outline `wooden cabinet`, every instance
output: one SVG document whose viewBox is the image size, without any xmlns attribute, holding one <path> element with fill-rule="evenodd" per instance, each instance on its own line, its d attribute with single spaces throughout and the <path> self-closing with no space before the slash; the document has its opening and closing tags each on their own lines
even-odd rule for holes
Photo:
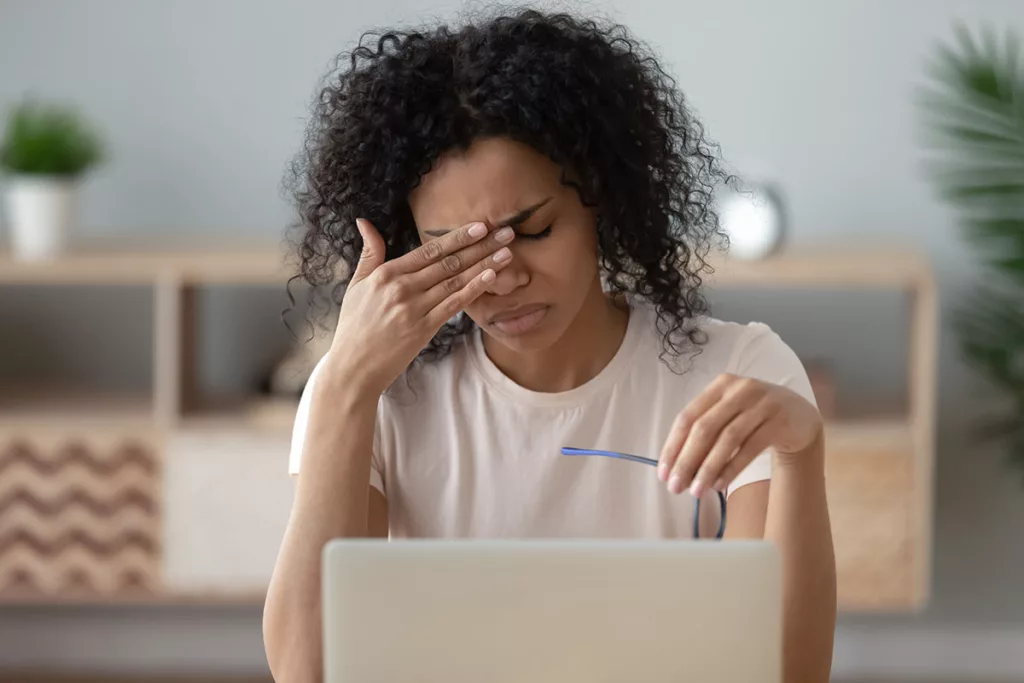
<svg viewBox="0 0 1024 683">
<path fill-rule="evenodd" d="M 931 592 L 937 355 L 939 330 L 937 293 L 930 266 L 916 253 L 849 251 L 797 253 L 758 262 L 719 263 L 711 283 L 717 287 L 793 290 L 891 290 L 904 294 L 909 343 L 906 373 L 909 401 L 904 412 L 858 417 L 838 415 L 827 422 L 826 443 L 827 490 L 836 554 L 839 605 L 843 611 L 917 611 L 925 606 Z"/>
<path fill-rule="evenodd" d="M 289 274 L 280 250 L 255 248 L 248 250 L 138 253 L 84 252 L 48 263 L 22 263 L 0 256 L 0 285 L 74 287 L 86 284 L 147 287 L 153 296 L 153 317 L 137 323 L 153 325 L 152 392 L 141 396 L 76 395 L 68 390 L 33 396 L 0 397 L 0 601 L 45 601 L 260 602 L 288 513 L 292 485 L 286 473 L 288 438 L 295 403 L 269 403 L 250 396 L 212 406 L 196 389 L 197 291 L 210 285 L 284 285 Z M 838 564 L 841 609 L 905 611 L 923 607 L 930 591 L 937 314 L 936 292 L 928 264 L 913 253 L 832 251 L 790 254 L 757 263 L 719 262 L 709 282 L 715 287 L 802 289 L 892 289 L 905 292 L 910 330 L 909 405 L 906 412 L 855 419 L 838 414 L 827 425 L 827 482 Z"/>
</svg>

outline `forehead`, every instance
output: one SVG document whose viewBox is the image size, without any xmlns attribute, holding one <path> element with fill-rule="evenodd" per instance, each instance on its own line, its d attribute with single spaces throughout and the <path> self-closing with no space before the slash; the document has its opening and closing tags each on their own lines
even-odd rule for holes
<svg viewBox="0 0 1024 683">
<path fill-rule="evenodd" d="M 442 156 L 409 197 L 409 203 L 419 230 L 450 229 L 477 220 L 496 222 L 549 197 L 556 197 L 565 189 L 560 180 L 560 167 L 526 145 L 503 139 L 476 140 L 468 150 L 449 153 Z"/>
</svg>

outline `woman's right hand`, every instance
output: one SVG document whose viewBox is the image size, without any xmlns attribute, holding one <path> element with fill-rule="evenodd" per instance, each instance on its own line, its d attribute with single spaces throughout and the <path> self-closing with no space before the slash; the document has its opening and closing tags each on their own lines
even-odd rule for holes
<svg viewBox="0 0 1024 683">
<path fill-rule="evenodd" d="M 327 364 L 340 373 L 346 385 L 379 395 L 408 367 L 444 324 L 485 292 L 497 273 L 511 261 L 512 253 L 506 246 L 516 236 L 511 228 L 503 228 L 489 234 L 485 223 L 467 225 L 427 242 L 399 258 L 385 262 L 385 243 L 370 221 L 358 218 L 357 226 L 363 239 L 363 251 L 343 300 L 330 353 L 336 357 Z"/>
</svg>

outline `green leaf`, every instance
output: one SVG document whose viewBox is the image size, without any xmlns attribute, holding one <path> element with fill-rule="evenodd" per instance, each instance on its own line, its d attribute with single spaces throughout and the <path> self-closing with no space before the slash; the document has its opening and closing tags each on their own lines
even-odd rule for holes
<svg viewBox="0 0 1024 683">
<path fill-rule="evenodd" d="M 950 102 L 948 96 L 925 91 L 918 96 L 918 105 L 926 109 L 925 120 L 931 133 L 941 133 L 936 139 L 940 139 L 951 132 L 956 133 L 959 128 L 988 132 L 1010 141 L 1021 141 L 1022 132 L 1020 118 L 1013 102 L 987 102 L 983 104 L 966 98 L 961 101 Z"/>
<path fill-rule="evenodd" d="M 956 198 L 969 198 L 981 196 L 985 197 L 1014 195 L 1024 195 L 1024 186 L 1020 183 L 982 184 L 975 185 L 965 182 L 959 185 L 950 186 L 948 190 L 949 196 Z"/>
<path fill-rule="evenodd" d="M 1012 435 L 1009 440 L 1006 457 L 1009 465 L 1019 469 L 1024 470 L 1024 426 L 1020 426 L 1024 421 L 1024 405 L 1018 405 L 1016 416 L 1019 424 L 1018 428 Z"/>
<path fill-rule="evenodd" d="M 959 21 L 954 24 L 953 29 L 954 34 L 959 44 L 960 50 L 960 54 L 964 55 L 963 60 L 969 62 L 975 61 L 979 59 L 980 55 L 977 50 L 974 39 L 966 23 L 962 21 Z"/>
<path fill-rule="evenodd" d="M 65 107 L 27 102 L 14 108 L 9 116 L 3 139 L 0 143 L 0 166 L 12 173 L 69 176 L 78 176 L 103 158 L 103 149 L 98 137 L 78 114 Z"/>
<path fill-rule="evenodd" d="M 976 290 L 967 303 L 956 311 L 953 322 L 961 342 L 962 350 L 969 361 L 988 375 L 991 380 L 1015 395 L 1024 396 L 1024 295 L 1024 289 L 1008 287 L 1002 288 L 988 285 Z"/>
<path fill-rule="evenodd" d="M 1024 256 L 1014 256 L 1010 257 L 993 259 L 993 265 L 1003 270 L 1010 271 L 1016 273 L 1018 272 L 1024 275 Z"/>
<path fill-rule="evenodd" d="M 1007 239 L 1024 238 L 1024 214 L 1020 219 L 998 218 L 980 218 L 967 221 L 967 227 L 973 231 L 978 236 L 984 238 Z M 1024 245 L 1022 245 L 1022 253 L 1024 253 Z"/>
<path fill-rule="evenodd" d="M 977 142 L 1007 144 L 1024 144 L 1024 138 L 1020 137 L 1013 133 L 1001 131 L 993 128 L 989 128 L 976 125 L 952 124 L 940 124 L 935 127 L 942 133 L 948 137 L 956 138 L 961 141 L 976 143 Z"/>
</svg>

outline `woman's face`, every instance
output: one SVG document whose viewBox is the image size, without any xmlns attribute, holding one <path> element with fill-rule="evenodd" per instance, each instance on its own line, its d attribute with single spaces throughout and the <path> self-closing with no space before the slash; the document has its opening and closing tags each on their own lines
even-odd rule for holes
<svg viewBox="0 0 1024 683">
<path fill-rule="evenodd" d="M 560 183 L 561 168 L 528 146 L 502 138 L 478 139 L 466 152 L 453 152 L 442 157 L 408 198 L 421 241 L 427 241 L 471 222 L 482 221 L 494 230 L 515 220 L 516 237 L 510 245 L 514 260 L 498 274 L 488 291 L 467 308 L 467 313 L 484 332 L 512 350 L 544 350 L 560 340 L 586 302 L 602 297 L 594 211 L 583 206 L 575 190 Z"/>
</svg>

